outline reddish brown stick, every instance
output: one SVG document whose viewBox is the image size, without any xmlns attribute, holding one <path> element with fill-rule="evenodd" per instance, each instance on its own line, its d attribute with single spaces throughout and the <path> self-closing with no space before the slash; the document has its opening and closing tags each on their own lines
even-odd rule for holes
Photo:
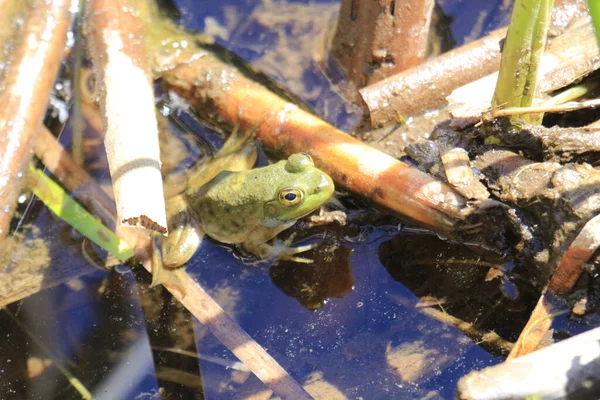
<svg viewBox="0 0 600 400">
<path fill-rule="evenodd" d="M 6 235 L 31 153 L 32 145 L 41 126 L 49 95 L 57 74 L 71 20 L 69 10 L 71 0 L 57 0 L 53 1 L 35 0 L 19 37 L 8 69 L 1 84 L 3 89 L 0 95 L 0 166 L 0 227 L 0 240 Z"/>
<path fill-rule="evenodd" d="M 206 53 L 195 61 L 173 69 L 164 75 L 170 86 L 189 99 L 198 112 L 216 113 L 232 125 L 239 124 L 246 129 L 257 128 L 257 136 L 268 149 L 286 156 L 298 152 L 309 152 L 319 167 L 332 176 L 336 183 L 361 196 L 367 197 L 376 204 L 397 214 L 406 216 L 438 232 L 447 232 L 452 229 L 453 223 L 464 216 L 469 210 L 464 198 L 447 185 L 416 169 L 347 135 L 315 116 L 279 97 L 222 62 L 210 53 Z M 206 79 L 215 76 L 227 77 L 227 79 Z"/>
</svg>

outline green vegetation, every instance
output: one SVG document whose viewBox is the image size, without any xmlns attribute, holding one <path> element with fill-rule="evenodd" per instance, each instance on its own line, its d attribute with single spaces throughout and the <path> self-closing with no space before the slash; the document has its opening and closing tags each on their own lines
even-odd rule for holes
<svg viewBox="0 0 600 400">
<path fill-rule="evenodd" d="M 501 65 L 497 84 L 492 102 L 492 107 L 528 107 L 532 105 L 535 92 L 539 64 L 546 41 L 550 15 L 555 0 L 516 0 L 514 6 L 506 39 L 503 47 Z M 532 123 L 541 123 L 542 114 L 524 114 L 511 117 L 512 124 L 517 124 L 521 121 Z"/>
</svg>

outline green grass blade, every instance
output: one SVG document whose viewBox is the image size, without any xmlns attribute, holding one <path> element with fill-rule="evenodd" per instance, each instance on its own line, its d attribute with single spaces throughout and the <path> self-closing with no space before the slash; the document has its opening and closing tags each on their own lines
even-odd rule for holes
<svg viewBox="0 0 600 400">
<path fill-rule="evenodd" d="M 508 31 L 503 50 L 499 75 L 492 103 L 492 107 L 504 106 L 509 107 L 530 107 L 534 97 L 539 64 L 546 41 L 550 14 L 555 0 L 516 0 L 514 6 Z M 511 118 L 513 121 L 524 120 L 530 123 L 540 123 L 542 115 L 521 115 Z"/>
<path fill-rule="evenodd" d="M 588 0 L 588 9 L 591 16 L 592 21 L 595 31 L 598 42 L 600 47 L 600 0 Z"/>
<path fill-rule="evenodd" d="M 74 200 L 55 182 L 50 178 L 41 170 L 37 169 L 30 165 L 30 173 L 36 183 L 32 189 L 34 194 L 54 213 L 83 235 L 122 261 L 132 258 L 134 254 L 133 249 L 78 203 Z"/>
</svg>

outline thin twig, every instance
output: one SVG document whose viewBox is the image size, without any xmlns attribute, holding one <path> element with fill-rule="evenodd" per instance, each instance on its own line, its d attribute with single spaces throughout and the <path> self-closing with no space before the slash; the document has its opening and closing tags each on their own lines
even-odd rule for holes
<svg viewBox="0 0 600 400">
<path fill-rule="evenodd" d="M 92 395 L 79 379 L 74 376 L 63 364 L 44 344 L 40 339 L 11 312 L 6 307 L 3 310 L 20 329 L 54 362 L 54 364 L 65 377 L 77 392 L 81 395 L 83 399 L 92 399 Z"/>
<path fill-rule="evenodd" d="M 520 107 L 511 107 L 496 109 L 494 109 L 488 112 L 493 118 L 497 117 L 510 116 L 522 114 L 537 113 L 544 113 L 548 112 L 557 113 L 567 112 L 590 108 L 594 108 L 600 106 L 600 99 L 595 99 L 579 102 L 570 102 L 559 105 Z M 484 114 L 484 120 L 486 118 Z"/>
</svg>

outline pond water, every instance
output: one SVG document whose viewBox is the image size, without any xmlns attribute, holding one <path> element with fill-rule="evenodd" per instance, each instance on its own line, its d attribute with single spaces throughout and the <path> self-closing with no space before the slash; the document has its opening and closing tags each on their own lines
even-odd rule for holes
<svg viewBox="0 0 600 400">
<path fill-rule="evenodd" d="M 478 249 L 448 242 L 382 214 L 348 195 L 339 195 L 349 215 L 348 226 L 298 227 L 295 243 L 321 243 L 312 255 L 315 265 L 284 263 L 273 267 L 249 265 L 235 250 L 207 239 L 186 268 L 222 307 L 299 382 L 310 382 L 309 390 L 324 399 L 452 399 L 457 381 L 464 374 L 502 361 L 506 351 L 499 344 L 478 345 L 477 332 L 496 332 L 506 340 L 514 341 L 539 294 L 521 276 L 511 261 Z M 6 313 L 0 313 L 0 395 L 1 399 L 81 398 L 56 367 L 60 362 L 98 398 L 114 399 L 171 398 L 196 398 L 215 399 L 270 398 L 264 386 L 200 323 L 194 320 L 160 288 L 148 289 L 146 272 L 120 267 L 110 273 L 92 268 L 73 243 L 82 240 L 38 203 L 32 205 L 26 215 L 41 231 L 24 230 L 25 236 L 46 239 L 53 268 L 73 268 L 79 276 L 65 284 L 41 292 L 8 307 L 8 311 L 30 329 L 28 333 Z M 361 118 L 356 108 L 342 99 L 311 55 L 316 35 L 335 21 L 337 2 L 323 1 L 261 3 L 248 0 L 208 1 L 174 0 L 182 23 L 190 29 L 217 33 L 219 42 L 287 88 L 333 124 L 350 131 Z M 509 11 L 502 0 L 484 2 L 443 0 L 439 5 L 453 19 L 449 27 L 458 45 L 507 23 Z M 171 120 L 214 146 L 221 139 L 187 116 L 174 113 Z M 438 317 L 442 309 L 474 325 L 469 336 Z M 490 266 L 503 266 L 503 276 L 483 282 Z M 437 314 L 429 312 L 424 297 L 435 299 Z M 570 324 L 573 332 L 585 327 L 563 318 L 556 323 Z M 94 160 L 101 171 L 105 160 Z M 38 339 L 52 355 L 41 350 Z M 68 142 L 69 126 L 63 139 Z"/>
</svg>

